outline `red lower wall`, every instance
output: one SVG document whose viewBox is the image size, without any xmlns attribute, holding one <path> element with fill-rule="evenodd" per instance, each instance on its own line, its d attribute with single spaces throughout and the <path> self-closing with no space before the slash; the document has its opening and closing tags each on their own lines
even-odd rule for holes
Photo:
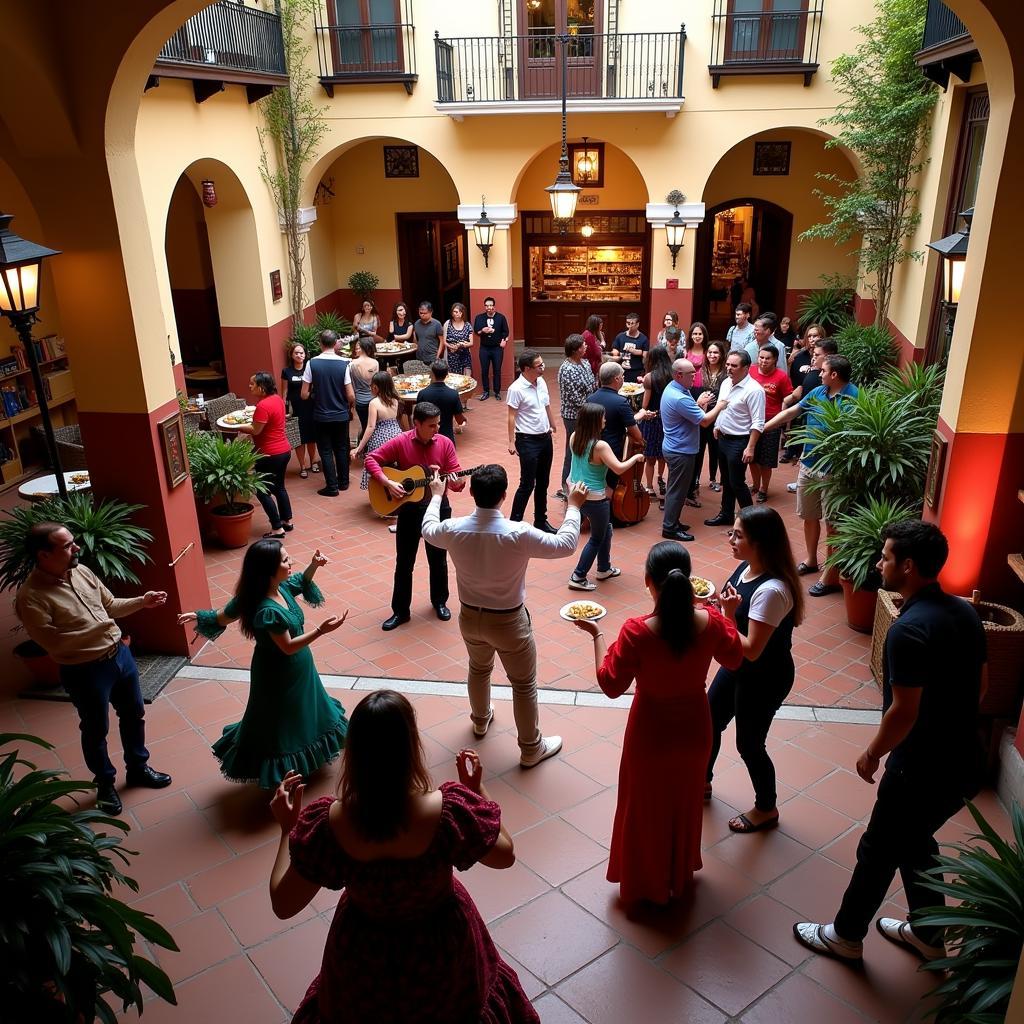
<svg viewBox="0 0 1024 1024">
<path fill-rule="evenodd" d="M 501 372 L 501 379 L 503 391 L 514 380 L 516 373 L 516 355 L 515 338 L 522 333 L 523 319 L 517 319 L 517 310 L 514 292 L 523 290 L 510 288 L 504 289 L 470 289 L 470 303 L 472 311 L 479 312 L 483 310 L 485 298 L 489 296 L 494 298 L 497 311 L 503 313 L 508 320 L 510 333 L 503 360 Z M 475 345 L 472 351 L 473 374 L 479 381 L 480 377 L 479 358 Z M 522 306 L 520 301 L 518 317 L 521 316 Z"/>
<path fill-rule="evenodd" d="M 679 313 L 679 327 L 685 334 L 693 319 L 693 290 L 688 288 L 669 289 L 652 287 L 650 293 L 649 322 L 647 326 L 648 337 L 653 340 L 662 329 L 665 313 L 671 309 Z"/>
<path fill-rule="evenodd" d="M 249 380 L 252 375 L 261 370 L 269 371 L 277 380 L 285 363 L 287 341 L 292 333 L 292 319 L 290 316 L 269 327 L 221 327 L 221 333 L 229 391 L 241 397 L 249 396 Z"/>
</svg>

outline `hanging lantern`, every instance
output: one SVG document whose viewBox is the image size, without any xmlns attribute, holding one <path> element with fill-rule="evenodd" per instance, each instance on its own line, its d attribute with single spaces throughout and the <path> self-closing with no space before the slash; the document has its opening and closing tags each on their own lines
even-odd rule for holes
<svg viewBox="0 0 1024 1024">
<path fill-rule="evenodd" d="M 205 207 L 212 208 L 217 204 L 218 200 L 214 181 L 209 179 L 205 179 L 201 181 L 202 191 L 202 201 Z"/>
</svg>

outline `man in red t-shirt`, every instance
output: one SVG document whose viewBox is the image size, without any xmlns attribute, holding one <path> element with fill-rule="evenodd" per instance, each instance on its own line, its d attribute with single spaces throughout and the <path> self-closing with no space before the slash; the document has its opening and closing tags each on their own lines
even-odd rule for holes
<svg viewBox="0 0 1024 1024">
<path fill-rule="evenodd" d="M 769 343 L 759 349 L 757 364 L 750 369 L 750 377 L 761 385 L 765 392 L 765 422 L 781 412 L 783 400 L 793 389 L 789 374 L 778 366 L 778 351 Z M 752 479 L 752 490 L 758 503 L 764 503 L 767 499 L 767 493 L 773 469 L 778 466 L 781 432 L 782 428 L 762 433 L 755 450 L 754 459 L 750 466 Z"/>
</svg>

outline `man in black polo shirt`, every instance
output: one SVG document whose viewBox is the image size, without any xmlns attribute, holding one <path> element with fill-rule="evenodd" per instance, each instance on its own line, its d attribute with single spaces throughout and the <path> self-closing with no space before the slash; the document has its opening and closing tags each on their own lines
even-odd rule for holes
<svg viewBox="0 0 1024 1024">
<path fill-rule="evenodd" d="M 624 372 L 621 366 L 614 362 L 604 362 L 599 371 L 599 389 L 587 398 L 587 402 L 598 404 L 605 408 L 605 425 L 600 439 L 608 443 L 616 457 L 621 461 L 627 436 L 642 450 L 645 442 L 636 422 L 631 405 L 619 392 L 624 382 Z M 607 486 L 613 491 L 618 481 L 618 475 L 608 470 L 606 476 Z"/>
<path fill-rule="evenodd" d="M 933 865 L 938 848 L 933 835 L 980 787 L 981 750 L 977 734 L 978 706 L 987 685 L 985 637 L 979 615 L 970 603 L 944 592 L 936 579 L 948 556 L 947 540 L 935 524 L 911 521 L 889 525 L 883 532 L 884 546 L 879 568 L 884 587 L 902 594 L 901 614 L 889 629 L 884 646 L 883 716 L 877 732 L 857 761 L 856 770 L 863 780 L 872 784 L 882 756 L 889 754 L 872 813 L 857 850 L 857 863 L 833 924 L 804 922 L 793 925 L 796 938 L 815 952 L 848 961 L 861 961 L 863 938 L 896 873 L 900 872 L 910 913 L 908 922 L 881 916 L 875 924 L 882 936 L 928 960 L 946 956 L 941 929 L 925 928 L 913 923 L 920 909 L 943 902 L 941 896 L 924 887 L 920 872 Z"/>
<path fill-rule="evenodd" d="M 440 411 L 440 428 L 439 433 L 455 443 L 454 424 L 457 423 L 461 426 L 466 420 L 461 400 L 457 391 L 446 384 L 446 378 L 449 371 L 447 363 L 442 360 L 435 360 L 430 367 L 432 378 L 432 383 L 418 393 L 417 402 L 428 402 L 438 407 Z"/>
</svg>

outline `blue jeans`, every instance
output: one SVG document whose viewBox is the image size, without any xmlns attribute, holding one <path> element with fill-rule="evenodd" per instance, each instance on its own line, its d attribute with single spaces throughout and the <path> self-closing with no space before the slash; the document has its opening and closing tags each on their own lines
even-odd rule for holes
<svg viewBox="0 0 1024 1024">
<path fill-rule="evenodd" d="M 488 347 L 482 344 L 479 350 L 479 357 L 481 369 L 481 386 L 485 395 L 493 390 L 496 394 L 501 392 L 501 373 L 504 350 L 500 346 Z M 493 388 L 488 385 L 488 368 L 491 368 L 491 376 L 493 380 Z"/>
<path fill-rule="evenodd" d="M 97 783 L 113 782 L 117 773 L 108 755 L 106 741 L 109 724 L 109 708 L 112 703 L 116 710 L 126 766 L 130 771 L 142 768 L 149 761 L 149 753 L 145 745 L 145 711 L 136 662 L 129 648 L 119 642 L 116 655 L 108 659 L 77 665 L 60 665 L 60 679 L 79 715 L 82 747 L 84 758 Z"/>
<path fill-rule="evenodd" d="M 582 549 L 579 560 L 573 574 L 578 580 L 586 577 L 596 558 L 598 571 L 603 572 L 611 568 L 610 553 L 613 530 L 611 522 L 611 509 L 609 500 L 605 498 L 599 501 L 590 500 L 585 501 L 581 509 L 581 515 L 590 521 L 590 535 L 586 544 Z"/>
</svg>

